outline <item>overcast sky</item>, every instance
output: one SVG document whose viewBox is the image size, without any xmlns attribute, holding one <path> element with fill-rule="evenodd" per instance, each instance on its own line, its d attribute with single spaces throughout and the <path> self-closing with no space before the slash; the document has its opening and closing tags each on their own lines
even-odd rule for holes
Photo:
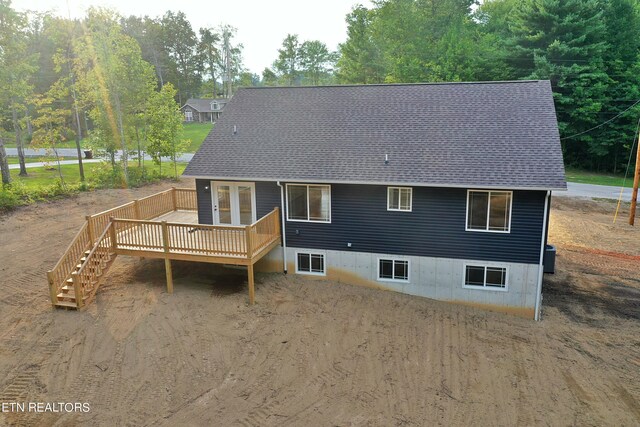
<svg viewBox="0 0 640 427">
<path fill-rule="evenodd" d="M 166 10 L 182 10 L 186 15 L 196 33 L 200 27 L 215 27 L 222 23 L 228 23 L 238 29 L 237 41 L 244 45 L 244 63 L 246 68 L 259 74 L 276 59 L 277 50 L 288 33 L 298 34 L 301 40 L 320 40 L 333 50 L 346 39 L 346 28 L 345 17 L 356 3 L 372 6 L 370 0 L 230 0 L 226 1 L 212 0 L 208 1 L 142 0 L 12 0 L 14 9 L 23 10 L 53 11 L 62 16 L 68 16 L 67 3 L 72 17 L 82 17 L 89 6 L 96 5 L 113 8 L 122 15 L 148 15 L 152 17 L 162 16 Z"/>
</svg>

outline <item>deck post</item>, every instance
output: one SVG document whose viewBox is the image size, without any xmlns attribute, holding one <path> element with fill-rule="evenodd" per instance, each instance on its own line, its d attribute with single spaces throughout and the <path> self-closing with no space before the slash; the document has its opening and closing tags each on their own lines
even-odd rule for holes
<svg viewBox="0 0 640 427">
<path fill-rule="evenodd" d="M 57 298 L 57 287 L 54 280 L 53 274 L 52 270 L 47 272 L 47 277 L 50 289 L 50 293 L 52 305 L 54 305 L 55 306 L 58 301 Z"/>
<path fill-rule="evenodd" d="M 167 257 L 168 258 L 165 258 L 166 281 L 167 279 L 167 292 L 170 294 L 174 293 L 173 292 L 173 283 L 172 270 L 171 261 L 172 260 Z"/>
<path fill-rule="evenodd" d="M 274 216 L 275 232 L 278 237 L 279 235 L 280 241 L 281 246 L 282 244 L 282 236 L 281 232 L 280 215 L 280 211 L 279 207 L 275 207 L 274 210 L 275 214 Z"/>
<path fill-rule="evenodd" d="M 248 277 L 249 297 L 249 301 L 250 305 L 254 305 L 255 303 L 255 299 L 254 278 L 254 267 L 252 263 L 251 262 L 248 266 Z"/>
<path fill-rule="evenodd" d="M 77 307 L 78 309 L 82 307 L 83 305 L 83 299 L 81 289 L 81 285 L 77 272 L 72 272 L 71 277 L 74 289 L 74 294 L 76 302 Z"/>
<path fill-rule="evenodd" d="M 252 226 L 248 224 L 245 228 L 246 242 L 245 241 L 246 249 L 247 259 L 251 259 L 253 255 L 253 249 L 252 230 Z"/>
<path fill-rule="evenodd" d="M 117 234 L 115 228 L 114 218 L 110 216 L 110 222 L 108 226 L 109 228 L 110 226 L 109 231 L 111 243 L 111 246 L 114 252 L 116 251 L 117 247 Z"/>
<path fill-rule="evenodd" d="M 142 219 L 140 215 L 140 212 L 138 200 L 137 198 L 135 201 L 134 199 L 134 207 L 135 219 L 140 220 Z"/>
<path fill-rule="evenodd" d="M 86 218 L 87 224 L 88 238 L 89 236 L 90 245 L 93 246 L 95 239 L 95 237 L 93 231 L 93 227 L 91 221 L 91 217 L 92 216 L 88 215 L 84 218 Z"/>
<path fill-rule="evenodd" d="M 172 199 L 173 207 L 173 211 L 176 211 L 177 209 L 177 192 L 175 187 L 172 187 L 171 191 L 172 193 Z"/>
<path fill-rule="evenodd" d="M 169 239 L 167 223 L 166 221 L 162 221 L 162 230 L 163 244 L 165 255 L 165 265 L 167 285 L 167 291 L 169 294 L 173 293 L 173 282 L 171 260 L 169 257 Z"/>
</svg>

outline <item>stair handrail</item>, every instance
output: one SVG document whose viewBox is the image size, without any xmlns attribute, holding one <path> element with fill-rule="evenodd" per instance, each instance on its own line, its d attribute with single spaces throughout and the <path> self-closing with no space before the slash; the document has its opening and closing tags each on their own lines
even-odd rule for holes
<svg viewBox="0 0 640 427">
<path fill-rule="evenodd" d="M 83 253 L 90 248 L 93 244 L 88 233 L 88 224 L 86 221 L 53 268 L 47 272 L 53 304 L 57 303 L 57 296 L 54 300 L 54 290 L 56 296 L 73 271 Z M 78 245 L 83 238 L 85 242 L 80 248 L 73 253 L 73 248 Z M 61 271 L 64 267 L 65 271 Z"/>
<path fill-rule="evenodd" d="M 87 256 L 86 256 L 84 261 L 76 272 L 72 272 L 73 282 L 75 294 L 80 296 L 80 300 L 76 299 L 76 303 L 79 309 L 83 304 L 84 292 L 84 284 L 80 281 L 76 279 L 81 278 L 84 272 L 103 240 L 105 240 L 110 230 L 110 228 L 114 226 L 112 221 L 110 221 Z M 108 248 L 112 254 L 116 252 L 113 251 L 113 242 L 109 242 Z M 80 289 L 76 288 L 79 286 L 83 287 Z"/>
</svg>

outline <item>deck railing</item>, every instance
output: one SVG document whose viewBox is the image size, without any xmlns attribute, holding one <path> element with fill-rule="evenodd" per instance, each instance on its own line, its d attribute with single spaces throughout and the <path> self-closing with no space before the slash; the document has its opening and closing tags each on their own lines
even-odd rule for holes
<svg viewBox="0 0 640 427">
<path fill-rule="evenodd" d="M 259 252 L 273 242 L 274 236 L 278 239 L 280 239 L 280 217 L 279 208 L 275 207 L 270 213 L 263 217 L 255 223 L 249 226 L 247 226 L 250 238 L 250 244 L 247 246 L 250 247 L 249 257 Z"/>
<path fill-rule="evenodd" d="M 279 207 L 275 209 L 252 225 L 244 226 L 231 226 L 173 223 L 158 221 L 153 221 L 113 218 L 114 251 L 134 251 L 166 252 L 170 254 L 185 254 L 209 256 L 224 256 L 250 258 L 275 241 L 280 239 Z"/>
<path fill-rule="evenodd" d="M 172 188 L 162 192 L 136 200 L 102 212 L 97 214 L 91 215 L 86 217 L 89 227 L 89 231 L 93 241 L 100 235 L 112 218 L 146 220 L 157 217 L 176 210 L 182 210 L 197 211 L 197 202 L 195 189 Z"/>
</svg>

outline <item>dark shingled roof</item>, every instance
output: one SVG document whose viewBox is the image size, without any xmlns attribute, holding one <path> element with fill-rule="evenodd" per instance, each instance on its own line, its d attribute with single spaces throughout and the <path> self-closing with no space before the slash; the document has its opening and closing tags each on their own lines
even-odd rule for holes
<svg viewBox="0 0 640 427">
<path fill-rule="evenodd" d="M 548 81 L 497 82 L 264 88 L 240 89 L 225 108 L 225 112 L 185 170 L 184 176 L 217 179 L 287 181 L 292 182 L 401 184 L 424 186 L 566 190 L 562 155 L 551 87 Z M 390 161 L 385 165 L 385 154 Z"/>
</svg>

